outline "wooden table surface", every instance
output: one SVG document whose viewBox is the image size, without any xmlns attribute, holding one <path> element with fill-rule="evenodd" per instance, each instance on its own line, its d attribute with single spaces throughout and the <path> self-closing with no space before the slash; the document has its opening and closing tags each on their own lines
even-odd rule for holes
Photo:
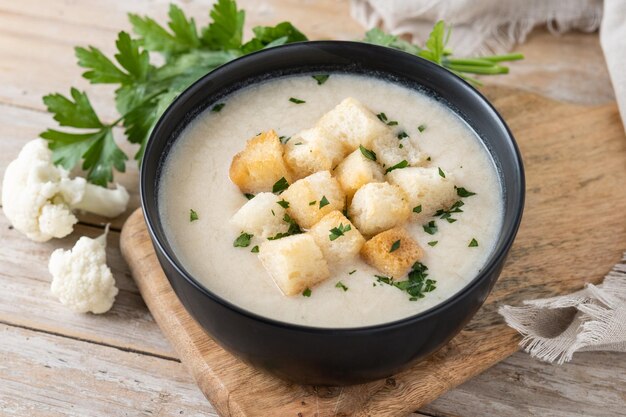
<svg viewBox="0 0 626 417">
<path fill-rule="evenodd" d="M 34 243 L 10 228 L 5 216 L 0 217 L 0 416 L 210 416 L 216 414 L 196 386 L 157 327 L 142 300 L 119 251 L 119 230 L 124 218 L 115 221 L 108 239 L 107 256 L 120 290 L 114 309 L 104 315 L 78 315 L 67 310 L 50 294 L 47 264 L 50 253 L 57 247 L 70 248 L 81 235 L 95 236 L 102 233 L 101 218 L 83 217 L 71 237 L 42 244 Z M 20 0 L 0 0 L 0 173 L 17 154 L 23 144 L 54 124 L 40 100 L 48 92 L 67 92 L 72 85 L 89 91 L 95 108 L 109 121 L 115 117 L 111 88 L 87 85 L 74 61 L 73 46 L 91 44 L 111 53 L 116 32 L 130 29 L 125 17 L 127 12 L 149 14 L 161 19 L 166 15 L 168 0 Z M 598 352 L 577 354 L 572 363 L 558 367 L 533 360 L 523 353 L 518 353 L 435 401 L 414 415 L 444 416 L 523 415 L 578 416 L 626 415 L 626 354 Z M 518 49 L 526 54 L 526 60 L 512 65 L 512 74 L 485 81 L 519 87 L 558 99 L 596 105 L 614 99 L 596 34 L 571 33 L 556 38 L 540 28 Z M 289 19 L 313 39 L 327 38 L 356 39 L 364 30 L 349 18 L 347 1 L 242 0 L 238 3 L 247 10 L 247 30 L 258 24 L 272 24 Z M 179 3 L 202 24 L 207 20 L 210 1 L 187 0 Z M 136 167 L 130 164 L 127 173 L 116 178 L 132 192 L 130 212 L 138 205 Z"/>
</svg>

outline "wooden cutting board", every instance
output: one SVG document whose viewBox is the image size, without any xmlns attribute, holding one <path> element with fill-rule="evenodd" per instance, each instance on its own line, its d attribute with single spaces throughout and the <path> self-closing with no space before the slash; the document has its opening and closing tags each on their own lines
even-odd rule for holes
<svg viewBox="0 0 626 417">
<path fill-rule="evenodd" d="M 136 211 L 125 224 L 121 236 L 121 248 L 145 301 L 160 327 L 172 344 L 206 396 L 221 416 L 319 416 L 397 416 L 406 415 L 518 350 L 519 337 L 504 324 L 496 309 L 502 304 L 519 305 L 523 299 L 551 296 L 579 289 L 587 282 L 598 282 L 620 258 L 622 251 L 626 250 L 626 139 L 616 106 L 586 107 L 557 102 L 522 91 L 499 87 L 490 87 L 483 90 L 508 123 L 520 146 L 526 167 L 527 189 L 526 208 L 521 228 L 503 273 L 486 303 L 466 328 L 446 346 L 427 360 L 387 379 L 350 387 L 326 387 L 304 386 L 286 382 L 249 367 L 219 347 L 188 314 L 178 300 L 159 266 L 140 210 Z"/>
</svg>

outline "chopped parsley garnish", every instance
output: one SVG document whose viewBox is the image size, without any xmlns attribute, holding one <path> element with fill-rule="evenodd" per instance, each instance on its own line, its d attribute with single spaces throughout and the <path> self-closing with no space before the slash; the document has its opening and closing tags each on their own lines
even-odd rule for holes
<svg viewBox="0 0 626 417">
<path fill-rule="evenodd" d="M 319 75 L 314 75 L 311 77 L 317 81 L 317 85 L 321 85 L 325 83 L 328 79 L 331 76 L 327 74 L 323 74 Z"/>
<path fill-rule="evenodd" d="M 351 271 L 347 274 L 351 275 L 354 274 L 357 270 L 356 269 Z"/>
<path fill-rule="evenodd" d="M 302 231 L 298 224 L 287 214 L 285 214 L 282 220 L 289 224 L 289 227 L 287 232 L 278 233 L 274 236 L 266 238 L 269 240 L 277 240 L 289 236 L 302 233 Z"/>
<path fill-rule="evenodd" d="M 426 272 L 428 269 L 425 265 L 416 261 L 408 275 L 408 279 L 403 281 L 394 281 L 394 279 L 384 276 L 375 275 L 378 282 L 393 286 L 408 293 L 410 301 L 415 301 L 420 298 L 424 298 L 425 294 L 424 293 L 430 292 L 436 289 L 436 281 L 431 279 L 427 279 L 428 273 Z"/>
<path fill-rule="evenodd" d="M 478 241 L 474 238 L 473 237 L 468 246 L 469 247 L 478 247 Z"/>
<path fill-rule="evenodd" d="M 422 205 L 417 205 L 419 206 L 414 207 L 412 211 L 415 213 L 421 213 L 422 211 Z"/>
<path fill-rule="evenodd" d="M 361 145 L 360 144 L 359 148 L 364 157 L 370 160 L 375 161 L 376 161 L 376 153 L 373 151 L 366 148 Z"/>
<path fill-rule="evenodd" d="M 464 211 L 460 208 L 464 205 L 463 201 L 458 200 L 447 210 L 440 209 L 436 211 L 434 215 L 435 217 L 439 216 L 442 219 L 446 219 L 450 224 L 455 222 L 458 220 L 451 217 L 453 213 L 460 213 Z"/>
<path fill-rule="evenodd" d="M 341 289 L 345 292 L 346 290 L 347 292 L 349 288 L 340 281 L 338 281 L 335 286 L 336 288 L 340 288 Z"/>
<path fill-rule="evenodd" d="M 213 112 L 220 112 L 225 105 L 225 103 L 218 103 L 213 106 L 211 110 Z"/>
<path fill-rule="evenodd" d="M 306 101 L 292 97 L 288 100 L 291 102 L 297 104 L 301 104 L 306 103 Z"/>
<path fill-rule="evenodd" d="M 433 235 L 437 232 L 438 228 L 435 222 L 436 221 L 430 221 L 427 225 L 423 225 L 423 228 L 425 232 L 431 235 Z"/>
<path fill-rule="evenodd" d="M 325 206 L 330 204 L 328 200 L 325 196 L 323 196 L 319 203 L 319 207 L 320 209 L 324 207 Z"/>
<path fill-rule="evenodd" d="M 429 157 L 431 156 L 427 157 L 427 161 L 431 161 L 431 157 Z"/>
<path fill-rule="evenodd" d="M 329 238 L 332 242 L 333 241 L 340 237 L 344 235 L 344 233 L 350 231 L 352 227 L 348 224 L 344 226 L 341 222 L 338 227 L 333 228 L 329 230 L 330 233 Z"/>
<path fill-rule="evenodd" d="M 311 289 L 307 287 L 302 293 L 303 296 L 306 297 L 310 297 L 312 293 Z"/>
<path fill-rule="evenodd" d="M 438 166 L 438 171 L 440 176 L 444 178 L 446 177 L 444 171 L 439 167 Z"/>
<path fill-rule="evenodd" d="M 389 253 L 391 253 L 395 251 L 400 248 L 401 242 L 400 238 L 399 240 L 398 240 L 394 242 L 393 243 L 390 248 Z"/>
<path fill-rule="evenodd" d="M 273 209 L 271 209 L 271 212 L 274 217 L 275 215 L 275 213 Z"/>
<path fill-rule="evenodd" d="M 259 253 L 259 246 L 257 245 L 255 245 L 251 250 L 252 253 Z"/>
<path fill-rule="evenodd" d="M 386 172 L 384 173 L 386 174 L 396 169 L 400 169 L 405 168 L 409 165 L 408 162 L 409 161 L 404 160 L 399 163 L 391 167 L 387 168 Z"/>
<path fill-rule="evenodd" d="M 317 201 L 315 200 L 310 202 L 309 201 L 309 206 L 315 205 Z"/>
<path fill-rule="evenodd" d="M 459 188 L 456 188 L 457 195 L 460 197 L 469 197 L 477 194 L 462 187 L 457 187 Z"/>
<path fill-rule="evenodd" d="M 301 145 L 304 143 L 300 142 L 298 142 L 293 145 L 295 146 Z"/>
<path fill-rule="evenodd" d="M 429 244 L 428 245 L 432 247 L 436 246 L 438 242 L 439 241 L 431 241 L 427 243 Z"/>
<path fill-rule="evenodd" d="M 285 136 L 280 136 L 279 139 L 282 144 L 286 144 L 291 138 L 289 135 L 289 137 Z"/>
<path fill-rule="evenodd" d="M 243 232 L 242 232 L 240 236 L 235 239 L 233 245 L 235 247 L 247 247 L 251 244 L 250 243 L 253 236 L 254 235 Z"/>
<path fill-rule="evenodd" d="M 289 208 L 289 202 L 283 199 L 283 200 L 278 201 L 277 204 L 286 209 Z"/>
<path fill-rule="evenodd" d="M 189 220 L 191 222 L 195 221 L 199 219 L 198 215 L 196 211 L 192 209 L 190 209 L 190 213 Z"/>
<path fill-rule="evenodd" d="M 402 131 L 401 132 L 397 134 L 397 138 L 401 140 L 402 139 L 409 137 L 409 136 L 406 132 Z"/>
<path fill-rule="evenodd" d="M 283 191 L 289 187 L 289 182 L 288 184 L 287 180 L 283 177 L 277 181 L 273 186 L 272 191 L 274 193 L 279 193 Z"/>
<path fill-rule="evenodd" d="M 393 121 L 388 120 L 388 119 L 385 113 L 382 112 L 376 115 L 379 120 L 389 126 L 394 126 L 399 124 L 397 123 L 399 122 L 391 120 Z"/>
<path fill-rule="evenodd" d="M 418 126 L 418 130 L 419 132 L 423 132 L 426 128 L 426 125 L 424 124 L 420 124 L 422 125 Z"/>
<path fill-rule="evenodd" d="M 401 149 L 403 148 L 403 144 L 400 143 L 398 147 Z"/>
<path fill-rule="evenodd" d="M 249 200 L 253 199 L 255 196 L 254 194 L 250 193 L 244 193 L 244 196 Z"/>
</svg>

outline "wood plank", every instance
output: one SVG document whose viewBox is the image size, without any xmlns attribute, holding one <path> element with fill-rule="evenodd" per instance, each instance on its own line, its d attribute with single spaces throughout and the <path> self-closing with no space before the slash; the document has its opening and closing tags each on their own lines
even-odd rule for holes
<svg viewBox="0 0 626 417">
<path fill-rule="evenodd" d="M 528 355 L 520 352 L 451 391 L 420 410 L 425 414 L 441 417 L 464 416 L 522 416 L 585 417 L 626 416 L 626 354 L 613 352 L 588 352 L 575 354 L 573 362 L 560 366 L 529 359 Z"/>
<path fill-rule="evenodd" d="M 0 415 L 5 416 L 53 417 L 171 416 L 177 415 L 216 417 L 215 412 L 179 362 L 156 358 L 62 337 L 0 324 Z"/>
<path fill-rule="evenodd" d="M 274 415 L 317 413 L 324 416 L 339 413 L 348 416 L 391 416 L 405 414 L 436 399 L 440 395 L 517 351 L 519 336 L 505 324 L 496 311 L 499 304 L 519 304 L 524 299 L 544 297 L 579 289 L 587 282 L 598 282 L 621 256 L 622 249 L 626 246 L 626 199 L 614 199 L 614 192 L 626 182 L 626 142 L 616 106 L 588 107 L 568 105 L 516 90 L 493 87 L 485 91 L 508 122 L 520 145 L 527 172 L 527 202 L 523 224 L 503 273 L 486 303 L 466 328 L 447 345 L 428 359 L 389 379 L 356 386 L 324 390 L 287 383 L 248 367 L 222 349 L 206 335 L 180 304 L 159 267 L 140 210 L 130 216 L 122 231 L 121 248 L 141 292 L 152 313 L 182 359 L 192 371 L 200 387 L 222 416 L 253 416 L 261 404 Z"/>
<path fill-rule="evenodd" d="M 167 357 L 176 357 L 169 344 L 165 339 L 149 313 L 129 273 L 128 268 L 119 251 L 119 232 L 110 232 L 108 238 L 107 261 L 113 272 L 117 285 L 120 290 L 113 308 L 104 315 L 82 314 L 74 313 L 60 304 L 50 292 L 51 277 L 47 269 L 49 255 L 56 248 L 70 249 L 81 235 L 94 237 L 102 233 L 101 229 L 81 225 L 77 225 L 73 234 L 65 238 L 45 243 L 32 242 L 15 230 L 10 229 L 6 218 L 2 215 L 0 219 L 0 240 L 2 244 L 0 251 L 0 322 L 34 328 L 131 350 Z"/>
</svg>

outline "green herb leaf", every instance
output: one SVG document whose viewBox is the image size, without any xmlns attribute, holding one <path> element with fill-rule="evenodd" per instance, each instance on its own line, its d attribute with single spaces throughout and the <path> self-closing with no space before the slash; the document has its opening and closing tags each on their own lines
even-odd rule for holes
<svg viewBox="0 0 626 417">
<path fill-rule="evenodd" d="M 282 144 L 286 144 L 291 138 L 292 137 L 280 136 L 279 139 Z"/>
<path fill-rule="evenodd" d="M 422 211 L 422 205 L 417 205 L 419 206 L 414 207 L 412 211 L 415 213 L 421 213 Z"/>
<path fill-rule="evenodd" d="M 338 227 L 333 228 L 329 230 L 330 234 L 329 237 L 330 241 L 333 241 L 342 236 L 347 232 L 351 230 L 351 226 L 348 224 L 344 226 L 341 222 Z"/>
<path fill-rule="evenodd" d="M 391 253 L 395 251 L 400 248 L 401 242 L 401 240 L 394 241 L 390 248 L 389 253 Z"/>
<path fill-rule="evenodd" d="M 393 121 L 388 120 L 388 119 L 385 113 L 382 112 L 376 115 L 379 120 L 389 126 L 394 126 L 399 124 L 397 123 L 399 122 L 391 120 Z"/>
<path fill-rule="evenodd" d="M 327 81 L 330 76 L 331 75 L 326 74 L 322 74 L 324 75 L 313 75 L 312 78 L 316 80 L 318 85 L 322 85 L 323 84 Z"/>
<path fill-rule="evenodd" d="M 404 160 L 399 163 L 391 167 L 387 168 L 386 172 L 384 173 L 386 174 L 394 170 L 408 167 L 408 161 Z"/>
<path fill-rule="evenodd" d="M 446 177 L 444 171 L 439 167 L 438 166 L 438 171 L 440 176 L 444 178 Z"/>
<path fill-rule="evenodd" d="M 336 288 L 340 288 L 341 289 L 345 292 L 346 290 L 347 292 L 349 288 L 340 281 L 338 281 L 335 286 Z"/>
<path fill-rule="evenodd" d="M 282 22 L 274 26 L 258 26 L 252 29 L 256 37 L 244 44 L 241 48 L 242 52 L 246 54 L 263 49 L 281 45 L 288 43 L 307 41 L 307 37 L 303 34 L 289 22 Z"/>
<path fill-rule="evenodd" d="M 296 98 L 292 97 L 288 99 L 290 100 L 289 101 L 293 103 L 298 104 L 306 103 L 306 101 Z"/>
<path fill-rule="evenodd" d="M 259 246 L 257 245 L 255 245 L 251 250 L 252 253 L 259 253 Z"/>
<path fill-rule="evenodd" d="M 222 110 L 225 105 L 225 103 L 218 103 L 214 105 L 211 110 L 213 112 L 220 112 Z"/>
<path fill-rule="evenodd" d="M 374 161 L 376 161 L 376 153 L 373 151 L 366 148 L 361 145 L 359 145 L 359 148 L 363 156 L 368 159 Z"/>
<path fill-rule="evenodd" d="M 253 199 L 255 196 L 254 194 L 250 193 L 244 193 L 244 196 L 249 200 Z"/>
<path fill-rule="evenodd" d="M 323 208 L 323 207 L 328 205 L 330 204 L 328 200 L 324 195 L 320 201 L 319 205 L 319 209 Z"/>
<path fill-rule="evenodd" d="M 197 212 L 192 209 L 190 209 L 190 222 L 191 222 L 195 221 L 199 219 Z"/>
<path fill-rule="evenodd" d="M 237 9 L 236 2 L 231 0 L 219 0 L 214 4 L 210 14 L 212 21 L 202 32 L 202 43 L 211 49 L 216 50 L 220 50 L 237 49 L 242 45 L 243 29 L 245 17 L 245 11 Z"/>
<path fill-rule="evenodd" d="M 401 140 L 402 139 L 409 137 L 409 136 L 406 132 L 402 131 L 401 132 L 397 134 L 397 138 Z"/>
<path fill-rule="evenodd" d="M 239 237 L 237 237 L 234 241 L 233 246 L 236 247 L 247 247 L 250 245 L 253 235 L 248 233 L 242 232 Z"/>
<path fill-rule="evenodd" d="M 309 202 L 309 206 L 315 205 L 317 201 L 316 200 L 312 200 L 314 201 Z"/>
<path fill-rule="evenodd" d="M 302 293 L 303 296 L 306 297 L 310 297 L 312 293 L 311 289 L 307 287 Z"/>
<path fill-rule="evenodd" d="M 288 202 L 283 199 L 283 200 L 278 201 L 277 204 L 286 209 L 289 208 L 289 202 Z"/>
<path fill-rule="evenodd" d="M 426 125 L 423 124 L 418 126 L 418 130 L 419 132 L 423 132 L 426 128 Z"/>
<path fill-rule="evenodd" d="M 438 242 L 439 241 L 431 241 L 427 243 L 429 244 L 428 245 L 432 247 L 436 246 Z"/>
<path fill-rule="evenodd" d="M 351 275 L 354 274 L 357 270 L 356 269 L 351 271 L 347 274 Z"/>
<path fill-rule="evenodd" d="M 478 247 L 479 245 L 478 246 L 478 241 L 474 238 L 473 237 L 468 246 L 469 247 Z"/>
<path fill-rule="evenodd" d="M 438 228 L 435 222 L 436 221 L 430 221 L 427 225 L 423 225 L 423 230 L 427 233 L 431 235 L 433 235 L 437 232 Z"/>
<path fill-rule="evenodd" d="M 457 187 L 459 188 L 456 188 L 457 195 L 461 197 L 469 197 L 477 194 L 466 189 L 462 187 Z"/>
<path fill-rule="evenodd" d="M 288 184 L 287 180 L 283 177 L 277 181 L 273 186 L 272 191 L 274 193 L 280 193 L 289 187 L 289 182 Z"/>
</svg>

